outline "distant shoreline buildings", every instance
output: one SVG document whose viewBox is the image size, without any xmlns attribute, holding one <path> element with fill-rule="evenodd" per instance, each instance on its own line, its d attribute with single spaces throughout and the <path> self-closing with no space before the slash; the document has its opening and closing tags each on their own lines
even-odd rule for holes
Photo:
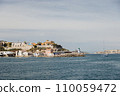
<svg viewBox="0 0 120 96">
<path fill-rule="evenodd" d="M 118 49 L 116 50 L 107 50 L 95 52 L 95 54 L 120 54 L 120 50 Z"/>
</svg>

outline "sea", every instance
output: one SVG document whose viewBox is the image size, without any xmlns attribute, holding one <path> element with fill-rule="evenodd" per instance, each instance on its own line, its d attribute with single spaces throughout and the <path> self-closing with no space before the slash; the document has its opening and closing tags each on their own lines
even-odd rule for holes
<svg viewBox="0 0 120 96">
<path fill-rule="evenodd" d="M 86 56 L 84 57 L 20 57 L 22 58 L 14 57 L 0 57 L 0 80 L 120 80 L 120 54 L 109 54 L 108 57 L 106 57 L 100 54 L 86 54 Z"/>
</svg>

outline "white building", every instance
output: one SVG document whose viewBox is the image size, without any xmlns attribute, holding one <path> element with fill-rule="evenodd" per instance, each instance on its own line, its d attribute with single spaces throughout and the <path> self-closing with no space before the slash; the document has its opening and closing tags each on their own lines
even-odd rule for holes
<svg viewBox="0 0 120 96">
<path fill-rule="evenodd" d="M 17 49 L 28 50 L 34 47 L 32 46 L 34 45 L 30 45 L 26 43 L 22 42 L 16 42 L 18 43 L 14 42 L 13 42 L 11 46 L 12 47 L 7 48 L 10 49 Z"/>
<path fill-rule="evenodd" d="M 47 49 L 45 52 L 46 55 L 49 56 L 54 56 L 53 51 L 53 49 Z"/>
<path fill-rule="evenodd" d="M 120 54 L 120 50 L 104 50 L 106 51 L 101 52 L 103 51 L 97 52 L 94 54 Z"/>
<path fill-rule="evenodd" d="M 120 50 L 105 50 L 104 52 L 108 54 L 120 54 Z"/>
</svg>

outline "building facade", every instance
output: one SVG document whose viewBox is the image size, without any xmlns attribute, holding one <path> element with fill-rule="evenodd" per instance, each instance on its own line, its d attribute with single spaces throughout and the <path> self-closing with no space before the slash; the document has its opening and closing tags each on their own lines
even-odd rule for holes
<svg viewBox="0 0 120 96">
<path fill-rule="evenodd" d="M 104 52 L 108 54 L 120 54 L 120 50 L 105 50 Z"/>
<path fill-rule="evenodd" d="M 101 51 L 94 53 L 97 54 L 120 54 L 120 50 L 107 50 L 103 51 Z"/>
<path fill-rule="evenodd" d="M 17 49 L 28 50 L 34 47 L 32 46 L 34 45 L 27 44 L 29 43 L 19 42 L 14 42 L 10 45 L 12 46 L 8 48 L 11 49 Z"/>
</svg>

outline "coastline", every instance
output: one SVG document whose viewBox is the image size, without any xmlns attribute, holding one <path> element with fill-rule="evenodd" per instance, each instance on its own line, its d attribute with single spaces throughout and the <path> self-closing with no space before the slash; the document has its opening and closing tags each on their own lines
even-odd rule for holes
<svg viewBox="0 0 120 96">
<path fill-rule="evenodd" d="M 85 55 L 85 53 L 80 50 L 82 49 L 78 48 L 76 49 L 78 50 L 73 51 L 69 51 L 69 50 L 56 43 L 53 41 L 46 40 L 45 42 L 40 42 L 36 43 L 30 42 L 23 41 L 25 42 L 11 42 L 3 41 L 4 40 L 0 41 L 0 57 L 84 57 Z"/>
<path fill-rule="evenodd" d="M 45 54 L 43 55 L 36 55 L 36 56 L 32 54 L 30 55 L 17 55 L 13 53 L 14 54 L 8 54 L 0 55 L 0 57 L 85 57 L 85 54 L 81 53 L 68 53 L 53 55 L 55 54 L 49 55 L 49 56 Z"/>
</svg>

